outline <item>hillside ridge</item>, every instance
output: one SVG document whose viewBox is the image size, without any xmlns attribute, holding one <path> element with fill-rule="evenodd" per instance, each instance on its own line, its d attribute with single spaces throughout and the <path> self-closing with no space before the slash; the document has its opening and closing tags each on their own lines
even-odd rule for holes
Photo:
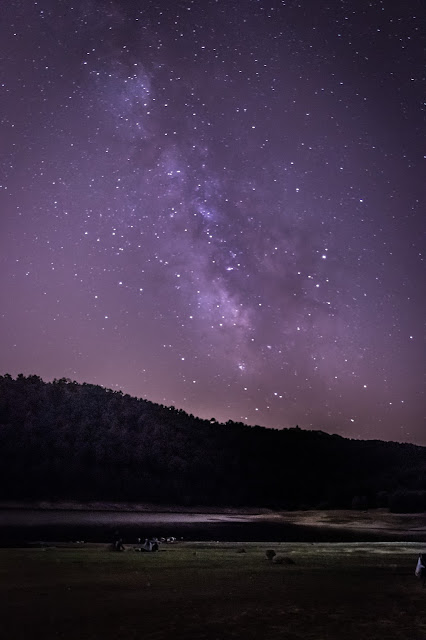
<svg viewBox="0 0 426 640">
<path fill-rule="evenodd" d="M 285 509 L 316 508 L 360 508 L 388 506 L 420 511 L 426 507 L 426 448 L 417 445 L 373 440 L 352 440 L 320 431 L 295 428 L 278 430 L 229 421 L 225 423 L 198 418 L 179 409 L 168 407 L 91 384 L 75 382 L 65 378 L 45 383 L 39 376 L 19 374 L 16 379 L 7 374 L 0 377 L 0 499 L 107 500 L 132 501 L 159 504 L 263 507 Z"/>
</svg>

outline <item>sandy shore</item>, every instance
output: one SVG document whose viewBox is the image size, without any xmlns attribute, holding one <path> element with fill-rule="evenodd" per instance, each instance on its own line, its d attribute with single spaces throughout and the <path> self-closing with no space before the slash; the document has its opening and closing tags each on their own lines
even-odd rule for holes
<svg viewBox="0 0 426 640">
<path fill-rule="evenodd" d="M 424 532 L 426 537 L 426 514 L 399 514 L 389 513 L 385 508 L 366 511 L 354 511 L 350 510 L 283 512 L 271 514 L 269 518 L 276 518 L 286 522 L 303 526 L 364 531 L 374 531 L 399 534 L 416 535 Z"/>
</svg>

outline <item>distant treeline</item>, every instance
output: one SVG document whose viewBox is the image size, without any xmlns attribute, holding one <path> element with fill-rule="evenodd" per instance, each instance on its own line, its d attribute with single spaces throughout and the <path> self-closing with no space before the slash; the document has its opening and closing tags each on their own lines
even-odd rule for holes
<svg viewBox="0 0 426 640">
<path fill-rule="evenodd" d="M 214 420 L 203 420 L 185 412 L 89 384 L 80 384 L 64 378 L 47 384 L 39 377 L 18 375 L 16 380 L 7 374 L 0 378 L 0 498 L 5 499 L 39 499 L 116 500 L 189 505 L 270 507 L 280 509 L 389 507 L 395 511 L 426 511 L 426 447 L 388 442 L 351 440 L 319 431 L 308 431 L 297 428 L 276 430 L 229 421 L 224 425 Z"/>
</svg>

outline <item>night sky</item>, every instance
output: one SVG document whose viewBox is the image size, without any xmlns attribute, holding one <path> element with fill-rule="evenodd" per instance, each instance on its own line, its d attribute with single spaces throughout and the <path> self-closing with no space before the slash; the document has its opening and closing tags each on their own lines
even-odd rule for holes
<svg viewBox="0 0 426 640">
<path fill-rule="evenodd" d="M 233 420 L 262 426 L 315 428 L 345 436 L 426 443 L 425 407 L 426 81 L 426 8 L 423 1 L 351 0 L 237 0 L 148 1 L 104 0 L 11 0 L 4 5 L 0 25 L 0 161 L 0 374 L 39 374 L 45 381 L 63 377 L 93 383 L 221 421 Z"/>
</svg>

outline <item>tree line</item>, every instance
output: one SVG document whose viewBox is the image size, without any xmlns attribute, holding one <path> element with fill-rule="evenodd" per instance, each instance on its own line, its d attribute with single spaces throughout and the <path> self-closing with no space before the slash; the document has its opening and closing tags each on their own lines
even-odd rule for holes
<svg viewBox="0 0 426 640">
<path fill-rule="evenodd" d="M 271 429 L 229 421 L 225 423 L 198 418 L 181 410 L 157 404 L 90 384 L 80 384 L 65 378 L 46 383 L 37 375 L 11 377 L 7 374 L 0 377 L 0 499 L 115 500 L 187 505 L 271 507 L 276 509 L 389 507 L 395 511 L 426 511 L 426 447 L 389 442 L 352 440 L 322 432 L 298 429 Z"/>
</svg>

